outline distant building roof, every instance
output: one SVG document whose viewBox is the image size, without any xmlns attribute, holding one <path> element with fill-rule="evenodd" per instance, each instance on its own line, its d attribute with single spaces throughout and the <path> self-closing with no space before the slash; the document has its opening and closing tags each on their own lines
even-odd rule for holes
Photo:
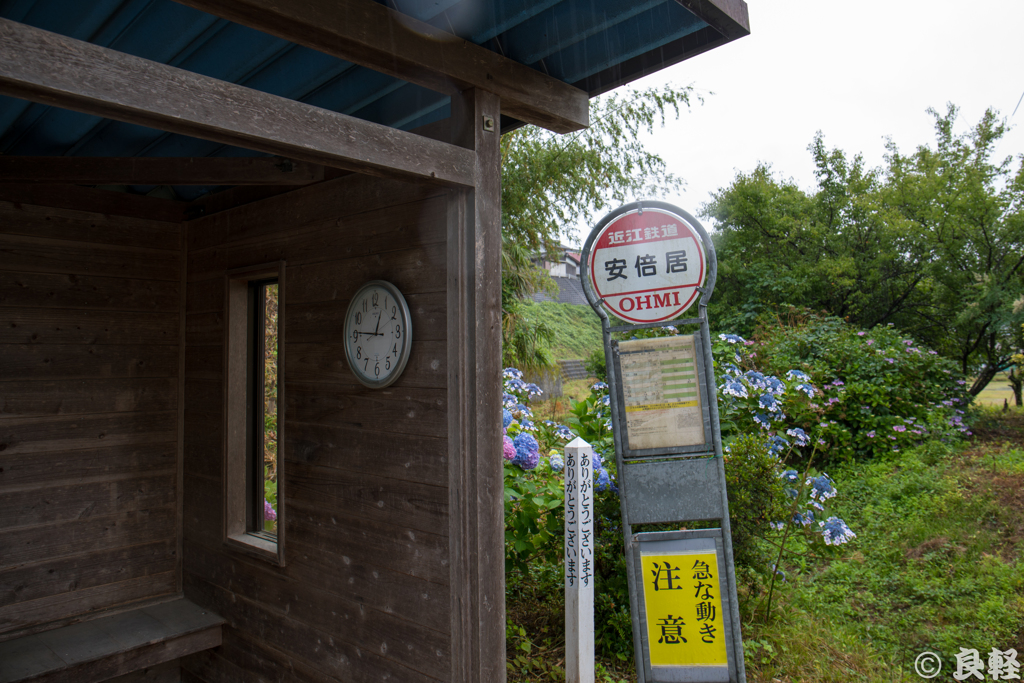
<svg viewBox="0 0 1024 683">
<path fill-rule="evenodd" d="M 558 287 L 558 292 L 557 299 L 544 292 L 535 293 L 531 298 L 535 301 L 554 301 L 576 305 L 589 305 L 584 294 L 581 282 L 578 277 L 551 277 Z"/>
</svg>

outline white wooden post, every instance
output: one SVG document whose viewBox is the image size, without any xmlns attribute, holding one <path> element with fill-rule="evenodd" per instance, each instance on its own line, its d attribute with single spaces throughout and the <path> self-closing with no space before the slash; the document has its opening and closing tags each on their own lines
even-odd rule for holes
<svg viewBox="0 0 1024 683">
<path fill-rule="evenodd" d="M 594 642 L 594 526 L 592 446 L 578 437 L 565 447 L 565 496 L 564 500 L 565 526 L 564 556 L 565 572 L 566 646 L 566 683 L 593 683 L 595 679 L 594 666 L 595 653 Z"/>
</svg>

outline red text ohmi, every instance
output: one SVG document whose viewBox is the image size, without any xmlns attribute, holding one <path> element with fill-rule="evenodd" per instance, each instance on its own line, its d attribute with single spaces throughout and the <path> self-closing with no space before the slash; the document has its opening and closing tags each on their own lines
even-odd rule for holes
<svg viewBox="0 0 1024 683">
<path fill-rule="evenodd" d="M 624 312 L 630 312 L 634 310 L 640 310 L 660 308 L 681 305 L 677 291 L 661 293 L 650 294 L 633 297 L 625 297 L 620 300 L 619 305 L 620 309 Z"/>
</svg>

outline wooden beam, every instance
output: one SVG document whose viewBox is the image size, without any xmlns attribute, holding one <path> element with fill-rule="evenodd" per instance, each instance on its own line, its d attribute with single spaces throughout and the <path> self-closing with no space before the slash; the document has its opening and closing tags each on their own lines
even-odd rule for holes
<svg viewBox="0 0 1024 683">
<path fill-rule="evenodd" d="M 748 6 L 744 0 L 675 0 L 681 5 L 714 28 L 729 41 L 748 35 L 750 30 Z"/>
<path fill-rule="evenodd" d="M 213 158 L 69 157 L 0 156 L 0 183 L 42 183 L 96 185 L 305 185 L 324 180 L 324 170 L 322 166 L 275 157 L 241 158 Z"/>
<path fill-rule="evenodd" d="M 589 126 L 588 94 L 563 82 L 458 37 L 369 0 L 304 0 L 300 2 L 282 2 L 278 0 L 176 0 L 181 3 L 255 29 L 440 92 L 453 95 L 472 87 L 499 95 L 503 112 L 518 119 L 560 133 L 576 131 Z"/>
<path fill-rule="evenodd" d="M 388 177 L 433 181 L 451 185 L 472 186 L 475 181 L 475 153 L 462 148 L 132 56 L 0 18 L 0 93 L 15 97 L 305 161 Z"/>
</svg>

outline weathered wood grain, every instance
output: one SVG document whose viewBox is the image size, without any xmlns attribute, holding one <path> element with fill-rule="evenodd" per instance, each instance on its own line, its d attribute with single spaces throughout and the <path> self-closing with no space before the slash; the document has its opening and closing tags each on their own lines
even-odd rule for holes
<svg viewBox="0 0 1024 683">
<path fill-rule="evenodd" d="M 107 683 L 181 683 L 180 668 L 180 657 L 172 660 L 110 679 Z"/>
<path fill-rule="evenodd" d="M 186 210 L 190 205 L 186 202 L 130 194 L 126 192 L 104 189 L 83 187 L 72 185 L 26 184 L 0 183 L 0 200 L 16 203 L 81 211 L 87 211 L 105 215 L 127 216 L 149 220 L 177 223 L 185 219 Z"/>
<path fill-rule="evenodd" d="M 0 530 L 0 546 L 6 550 L 0 557 L 0 568 L 14 567 L 27 562 L 34 562 L 78 554 L 91 550 L 98 551 L 165 540 L 174 536 L 175 507 L 171 505 L 163 508 L 127 512 L 105 517 L 98 517 L 64 523 L 59 526 L 59 533 L 43 533 L 37 528 L 10 530 Z"/>
<path fill-rule="evenodd" d="M 391 386 L 381 390 L 368 390 L 361 385 L 325 387 L 321 384 L 306 384 L 293 382 L 289 384 L 286 418 L 303 423 L 358 428 L 381 435 L 383 442 L 391 432 L 444 438 L 447 434 L 447 395 L 443 390 Z"/>
<path fill-rule="evenodd" d="M 357 683 L 385 680 L 392 680 L 413 683 L 432 683 L 438 679 L 408 668 L 372 650 L 358 647 L 336 639 L 331 634 L 212 584 L 186 571 L 185 584 L 185 596 L 199 603 L 210 606 L 228 621 L 231 628 L 246 631 L 258 630 L 262 640 L 274 644 L 289 656 L 310 667 L 341 680 Z"/>
<path fill-rule="evenodd" d="M 178 344 L 178 319 L 163 312 L 121 311 L 95 311 L 76 309 L 32 309 L 0 306 L 0 344 L 74 344 L 159 345 Z"/>
<path fill-rule="evenodd" d="M 14 271 L 0 271 L 0 306 L 32 309 L 45 308 L 77 308 L 91 310 L 100 310 L 169 312 L 177 310 L 179 294 L 179 283 L 147 279 L 133 279 L 62 273 L 42 273 L 20 272 Z"/>
<path fill-rule="evenodd" d="M 405 177 L 468 186 L 473 184 L 473 153 L 455 146 L 161 64 L 3 19 L 0 23 L 0 93 L 96 115 L 311 162 L 393 177 Z"/>
<path fill-rule="evenodd" d="M 78 379 L 132 377 L 175 377 L 177 372 L 177 346 L 69 345 L 23 345 L 0 345 L 0 354 L 4 359 L 4 378 L 11 380 L 29 380 Z"/>
<path fill-rule="evenodd" d="M 146 220 L 133 217 L 111 216 L 90 212 L 70 210 L 0 201 L 0 234 L 18 235 L 110 245 L 159 249 L 178 253 L 180 246 L 181 227 L 179 223 Z M 11 157 L 0 156 L 0 167 L 10 162 Z"/>
<path fill-rule="evenodd" d="M 49 525 L 48 533 L 54 533 L 53 525 L 62 522 L 109 516 L 124 512 L 164 507 L 176 501 L 176 472 L 166 471 L 156 476 L 148 476 L 135 479 L 121 479 L 109 482 L 95 482 L 6 492 L 0 500 L 0 528 L 11 530 L 30 526 Z"/>
<path fill-rule="evenodd" d="M 232 242 L 250 240 L 280 232 L 284 224 L 296 230 L 304 226 L 320 224 L 337 224 L 338 220 L 403 204 L 423 201 L 444 194 L 444 190 L 435 186 L 384 179 L 357 174 L 353 174 L 314 186 L 292 191 L 286 195 L 269 198 L 189 222 L 189 251 L 196 251 Z"/>
<path fill-rule="evenodd" d="M 170 539 L 155 542 L 101 551 L 87 551 L 77 555 L 45 560 L 7 569 L 0 574 L 0 607 L 51 596 L 66 595 L 76 591 L 162 573 L 173 571 L 176 559 L 175 545 Z"/>
<path fill-rule="evenodd" d="M 324 589 L 321 580 L 304 581 L 293 575 L 292 569 L 280 574 L 268 564 L 240 558 L 231 558 L 200 546 L 190 545 L 188 571 L 196 577 L 288 617 L 331 635 L 332 639 L 379 653 L 384 657 L 440 678 L 448 665 L 446 637 L 444 633 L 425 628 L 417 623 L 418 614 L 404 615 L 375 608 Z"/>
<path fill-rule="evenodd" d="M 176 411 L 150 413 L 124 413 L 26 418 L 11 418 L 0 421 L 0 452 L 6 455 L 25 453 L 46 453 L 84 449 L 92 449 L 105 445 L 138 445 L 142 444 L 176 442 Z"/>
<path fill-rule="evenodd" d="M 323 167 L 276 157 L 56 157 L 18 157 L 0 156 L 0 182 L 33 183 L 60 183 L 94 185 L 305 185 L 323 180 Z"/>
<path fill-rule="evenodd" d="M 83 275 L 116 276 L 138 279 L 178 281 L 178 256 L 163 251 L 133 247 L 126 247 L 16 235 L 4 235 L 0 240 L 0 270 L 27 272 L 38 272 Z"/>
<path fill-rule="evenodd" d="M 170 442 L 146 444 L 131 443 L 122 445 L 105 444 L 100 448 L 93 449 L 46 453 L 44 457 L 34 451 L 17 454 L 0 451 L 0 486 L 5 490 L 21 487 L 92 481 L 110 481 L 121 478 L 130 478 L 149 471 L 165 471 L 175 468 L 175 445 Z"/>
<path fill-rule="evenodd" d="M 185 340 L 186 346 L 219 345 L 224 342 L 224 316 L 222 311 L 215 311 L 211 312 L 187 314 L 185 322 L 186 339 Z M 289 318 L 291 313 L 289 310 Z"/>
<path fill-rule="evenodd" d="M 187 348 L 185 363 L 185 373 L 186 381 L 194 379 L 203 379 L 222 380 L 223 376 L 224 356 L 223 346 L 200 346 Z"/>
<path fill-rule="evenodd" d="M 303 45 L 437 91 L 453 95 L 468 88 L 477 88 L 499 96 L 506 114 L 560 133 L 573 132 L 589 125 L 588 94 L 556 79 L 399 12 L 364 0 L 311 0 L 298 5 L 276 3 L 271 0 L 180 0 L 185 4 Z"/>
<path fill-rule="evenodd" d="M 69 595 L 61 594 L 16 604 L 0 608 L 0 634 L 38 630 L 39 626 L 45 624 L 55 627 L 89 614 L 136 601 L 173 594 L 175 585 L 174 571 L 169 571 L 109 584 L 105 584 L 76 591 Z"/>
<path fill-rule="evenodd" d="M 110 379 L 68 380 L 26 380 L 0 381 L 0 419 L 54 415 L 71 415 L 92 413 L 155 412 L 174 410 L 177 400 L 177 381 L 173 378 L 114 378 Z"/>
<path fill-rule="evenodd" d="M 377 521 L 442 536 L 448 536 L 447 488 L 426 485 L 417 482 L 379 477 L 331 468 L 311 467 L 298 463 L 289 463 L 288 481 L 290 493 L 288 505 L 304 505 L 311 508 L 320 508 L 326 512 Z"/>
<path fill-rule="evenodd" d="M 369 257 L 376 259 L 380 270 L 389 269 L 388 252 L 418 249 L 444 241 L 443 227 L 446 214 L 446 203 L 443 198 L 432 198 L 418 202 L 403 204 L 388 210 L 371 212 L 304 225 L 296 228 L 189 252 L 189 281 L 211 279 L 227 271 L 256 264 L 287 260 L 290 267 L 319 262 L 335 262 L 346 258 Z"/>
<path fill-rule="evenodd" d="M 384 442 L 377 435 L 358 428 L 336 427 L 291 421 L 288 439 L 285 443 L 285 456 L 287 460 L 310 465 L 329 467 L 440 486 L 444 486 L 447 480 L 448 441 L 443 439 L 395 433 Z"/>
</svg>

